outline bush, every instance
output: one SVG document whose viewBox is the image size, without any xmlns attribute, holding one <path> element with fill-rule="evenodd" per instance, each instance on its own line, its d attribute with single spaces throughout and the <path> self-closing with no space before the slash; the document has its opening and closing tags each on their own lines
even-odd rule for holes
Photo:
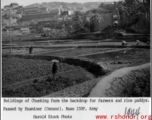
<svg viewBox="0 0 152 120">
<path fill-rule="evenodd" d="M 65 62 L 69 64 L 75 65 L 76 66 L 80 66 L 84 68 L 95 75 L 96 77 L 101 76 L 106 74 L 106 71 L 99 65 L 93 62 L 81 60 L 79 59 L 68 58 L 64 60 L 66 61 Z"/>
</svg>

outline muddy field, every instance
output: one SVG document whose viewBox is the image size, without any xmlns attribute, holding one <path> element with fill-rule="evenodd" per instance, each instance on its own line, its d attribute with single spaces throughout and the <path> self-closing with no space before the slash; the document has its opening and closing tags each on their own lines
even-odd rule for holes
<svg viewBox="0 0 152 120">
<path fill-rule="evenodd" d="M 140 49 L 136 48 L 136 49 L 123 50 L 114 52 L 111 52 L 99 54 L 89 55 L 83 57 L 89 59 L 96 61 L 94 62 L 101 62 L 99 61 L 105 62 L 109 61 L 110 63 L 110 61 L 114 63 L 112 64 L 116 64 L 113 62 L 118 61 L 125 61 L 123 62 L 127 61 L 140 60 L 148 61 L 149 63 L 150 59 L 150 50 L 148 49 Z"/>
<path fill-rule="evenodd" d="M 27 47 L 28 48 L 23 47 L 25 48 L 14 48 L 11 50 L 12 54 L 17 54 L 24 55 L 28 55 L 29 53 L 29 48 Z M 38 54 L 46 52 L 50 52 L 58 50 L 58 49 L 48 49 L 38 48 L 34 48 L 32 52 L 34 54 Z M 2 52 L 4 54 L 6 54 L 10 53 L 10 49 L 3 49 Z M 60 50 L 61 49 L 59 49 L 59 50 Z"/>
<path fill-rule="evenodd" d="M 81 55 L 90 54 L 92 53 L 103 52 L 111 50 L 117 50 L 120 48 L 76 48 L 68 50 L 58 52 L 50 53 L 46 53 L 42 55 L 51 56 L 66 57 L 73 57 Z"/>
</svg>

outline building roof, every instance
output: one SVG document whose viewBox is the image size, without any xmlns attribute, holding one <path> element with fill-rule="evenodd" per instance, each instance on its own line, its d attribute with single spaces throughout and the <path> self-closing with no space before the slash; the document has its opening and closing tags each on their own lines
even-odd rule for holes
<svg viewBox="0 0 152 120">
<path fill-rule="evenodd" d="M 12 5 L 19 5 L 19 4 L 14 2 L 12 3 L 10 4 Z"/>
<path fill-rule="evenodd" d="M 63 11 L 61 14 L 61 16 L 68 15 L 68 11 Z"/>
<path fill-rule="evenodd" d="M 48 18 L 53 18 L 58 15 L 58 11 L 53 11 L 49 13 L 36 14 L 30 15 L 23 15 L 22 18 L 22 22 L 27 21 L 32 21 L 30 20 L 35 19 Z"/>
<path fill-rule="evenodd" d="M 23 6 L 19 6 L 15 8 L 17 9 L 21 9 L 22 8 L 23 10 Z"/>
<path fill-rule="evenodd" d="M 113 2 L 102 2 L 102 4 L 106 5 L 110 5 L 115 3 Z"/>
<path fill-rule="evenodd" d="M 12 26 L 12 28 L 16 29 L 25 28 L 32 28 L 32 26 Z"/>
<path fill-rule="evenodd" d="M 24 8 L 25 11 L 33 10 L 34 9 L 47 9 L 44 7 L 33 6 L 33 7 Z"/>
<path fill-rule="evenodd" d="M 5 8 L 11 8 L 11 6 L 7 5 L 5 6 L 3 7 Z"/>
</svg>

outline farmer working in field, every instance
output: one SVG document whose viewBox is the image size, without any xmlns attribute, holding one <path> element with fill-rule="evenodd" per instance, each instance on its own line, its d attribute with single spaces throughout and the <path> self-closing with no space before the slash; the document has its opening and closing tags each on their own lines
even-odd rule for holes
<svg viewBox="0 0 152 120">
<path fill-rule="evenodd" d="M 52 68 L 53 80 L 56 80 L 55 75 L 57 71 L 58 68 L 56 62 L 54 62 Z"/>
<path fill-rule="evenodd" d="M 123 40 L 122 43 L 123 46 L 128 44 L 127 43 L 127 42 Z"/>
<path fill-rule="evenodd" d="M 136 41 L 137 43 L 138 46 L 140 42 L 139 40 Z"/>
<path fill-rule="evenodd" d="M 31 54 L 33 49 L 33 47 L 31 45 L 29 48 L 29 54 Z"/>
</svg>

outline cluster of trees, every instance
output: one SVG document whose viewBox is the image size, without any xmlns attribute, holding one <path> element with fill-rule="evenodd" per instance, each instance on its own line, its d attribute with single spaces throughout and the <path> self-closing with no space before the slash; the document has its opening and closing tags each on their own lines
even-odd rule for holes
<svg viewBox="0 0 152 120">
<path fill-rule="evenodd" d="M 138 21 L 138 17 L 141 15 L 145 15 L 146 18 L 149 19 L 150 19 L 150 15 L 146 15 L 147 14 L 151 13 L 150 12 L 150 0 L 143 0 L 143 2 L 140 2 L 140 0 L 125 0 L 125 2 L 123 3 L 119 3 L 118 6 L 120 13 L 126 21 L 126 18 L 129 24 L 130 25 L 131 25 L 137 22 Z"/>
<path fill-rule="evenodd" d="M 124 2 L 120 1 L 117 3 L 115 2 L 113 6 L 109 5 L 105 5 L 102 3 L 100 4 L 98 9 L 95 10 L 98 11 L 98 14 L 101 10 L 101 8 L 104 9 L 111 11 L 116 7 L 118 8 L 121 16 L 121 20 L 125 20 L 121 22 L 124 22 L 124 25 L 128 25 L 129 26 L 136 23 L 137 22 L 140 15 L 145 15 L 145 16 L 149 21 L 150 19 L 150 0 L 143 0 L 143 2 L 140 1 L 142 0 L 125 0 Z"/>
</svg>

